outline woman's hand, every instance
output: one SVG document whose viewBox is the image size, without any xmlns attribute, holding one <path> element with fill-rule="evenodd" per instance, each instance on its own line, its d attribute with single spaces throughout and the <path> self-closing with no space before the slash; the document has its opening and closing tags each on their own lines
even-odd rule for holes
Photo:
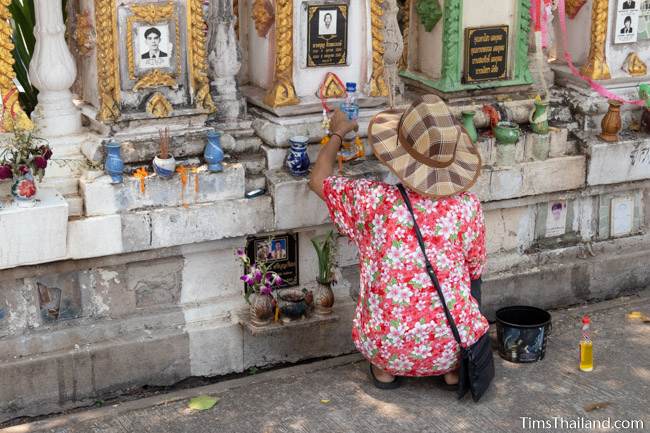
<svg viewBox="0 0 650 433">
<path fill-rule="evenodd" d="M 330 130 L 333 134 L 337 134 L 343 137 L 350 132 L 358 130 L 358 123 L 354 120 L 349 120 L 346 114 L 341 111 L 340 109 L 336 109 L 333 114 L 330 120 Z"/>
</svg>

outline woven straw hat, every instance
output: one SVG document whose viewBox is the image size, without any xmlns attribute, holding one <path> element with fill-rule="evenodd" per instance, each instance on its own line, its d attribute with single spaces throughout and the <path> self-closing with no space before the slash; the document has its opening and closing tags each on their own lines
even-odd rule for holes
<svg viewBox="0 0 650 433">
<path fill-rule="evenodd" d="M 368 139 L 376 157 L 393 171 L 405 186 L 423 195 L 435 198 L 448 196 L 468 190 L 476 181 L 480 173 L 481 159 L 478 151 L 462 126 L 458 125 L 445 103 L 437 95 L 425 95 L 417 98 L 407 110 L 389 110 L 379 113 L 370 123 L 368 131 Z"/>
</svg>

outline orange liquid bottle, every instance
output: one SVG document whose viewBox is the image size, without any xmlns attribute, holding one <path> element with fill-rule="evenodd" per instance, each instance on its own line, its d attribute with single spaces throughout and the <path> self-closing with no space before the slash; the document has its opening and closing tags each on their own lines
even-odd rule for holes
<svg viewBox="0 0 650 433">
<path fill-rule="evenodd" d="M 590 325 L 590 319 L 586 314 L 582 320 L 582 337 L 580 343 L 580 363 L 579 367 L 581 371 L 589 372 L 593 370 L 593 344 L 591 340 L 589 335 Z"/>
</svg>

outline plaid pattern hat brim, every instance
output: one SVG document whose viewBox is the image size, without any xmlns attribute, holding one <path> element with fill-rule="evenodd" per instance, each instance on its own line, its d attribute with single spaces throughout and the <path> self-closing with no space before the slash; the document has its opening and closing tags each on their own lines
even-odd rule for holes
<svg viewBox="0 0 650 433">
<path fill-rule="evenodd" d="M 368 127 L 368 140 L 376 157 L 382 162 L 409 188 L 423 195 L 435 198 L 450 196 L 468 190 L 476 181 L 480 173 L 481 161 L 479 152 L 462 126 L 458 125 L 445 103 L 437 95 L 426 95 L 418 98 L 407 110 L 388 110 L 377 114 Z"/>
</svg>

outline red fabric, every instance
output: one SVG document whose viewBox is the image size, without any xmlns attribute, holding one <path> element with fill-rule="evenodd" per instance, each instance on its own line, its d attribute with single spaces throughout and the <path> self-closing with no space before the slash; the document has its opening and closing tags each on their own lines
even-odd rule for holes
<svg viewBox="0 0 650 433">
<path fill-rule="evenodd" d="M 348 236 L 359 247 L 361 288 L 352 331 L 353 340 L 359 351 L 374 364 L 394 375 L 407 376 L 439 375 L 456 369 L 459 355 L 458 346 L 447 323 L 442 305 L 425 269 L 423 257 L 413 229 L 412 219 L 397 187 L 361 178 L 357 180 L 334 176 L 324 180 L 324 196 L 331 217 L 341 234 Z M 464 193 L 435 201 L 410 191 L 411 201 L 427 247 L 427 254 L 435 270 L 460 334 L 463 346 L 470 346 L 488 330 L 488 321 L 480 314 L 477 302 L 470 294 L 470 280 L 479 278 L 486 260 L 484 221 L 479 200 L 472 193 Z"/>
</svg>

